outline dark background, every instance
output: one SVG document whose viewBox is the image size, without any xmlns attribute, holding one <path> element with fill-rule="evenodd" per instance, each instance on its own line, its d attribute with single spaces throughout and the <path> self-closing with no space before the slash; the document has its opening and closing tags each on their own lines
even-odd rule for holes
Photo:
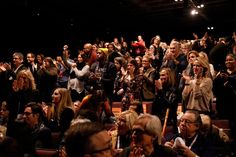
<svg viewBox="0 0 236 157">
<path fill-rule="evenodd" d="M 118 37 L 122 36 L 129 40 L 135 40 L 138 34 L 142 34 L 147 43 L 149 43 L 150 38 L 158 34 L 162 36 L 162 40 L 169 42 L 172 37 L 192 39 L 192 33 L 195 32 L 201 37 L 206 30 L 208 26 L 213 26 L 214 30 L 208 31 L 216 37 L 230 36 L 236 27 L 235 0 L 186 0 L 177 3 L 172 0 L 82 0 L 4 0 L 0 6 L 0 13 L 1 25 L 0 30 L 1 46 L 0 50 L 1 58 L 6 56 L 16 50 L 24 52 L 29 51 L 33 51 L 37 53 L 41 52 L 50 55 L 54 55 L 60 53 L 64 44 L 69 44 L 74 52 L 80 49 L 84 42 L 93 42 L 97 36 L 98 38 L 111 41 L 114 36 Z M 197 2 L 202 1 L 206 7 L 202 9 L 197 16 L 190 16 L 189 11 Z"/>
</svg>

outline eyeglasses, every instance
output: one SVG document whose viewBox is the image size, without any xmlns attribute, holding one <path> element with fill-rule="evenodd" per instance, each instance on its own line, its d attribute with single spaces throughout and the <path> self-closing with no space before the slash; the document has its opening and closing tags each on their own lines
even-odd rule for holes
<svg viewBox="0 0 236 157">
<path fill-rule="evenodd" d="M 105 148 L 100 149 L 96 150 L 94 150 L 90 153 L 88 154 L 93 154 L 104 153 L 110 151 L 112 151 L 112 143 L 110 142 L 108 146 Z"/>
<path fill-rule="evenodd" d="M 180 119 L 180 123 L 184 123 L 188 125 L 188 124 L 192 124 L 197 123 L 195 121 L 191 121 L 186 119 Z"/>
</svg>

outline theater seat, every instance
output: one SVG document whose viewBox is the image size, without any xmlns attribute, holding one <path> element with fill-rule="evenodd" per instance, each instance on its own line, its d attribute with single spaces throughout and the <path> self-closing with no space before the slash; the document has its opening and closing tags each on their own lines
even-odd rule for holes
<svg viewBox="0 0 236 157">
<path fill-rule="evenodd" d="M 55 149 L 56 148 L 57 148 L 61 140 L 61 135 L 60 137 L 61 133 L 59 132 L 53 132 L 51 133 L 52 137 L 52 141 Z"/>
<path fill-rule="evenodd" d="M 36 153 L 38 157 L 59 157 L 58 150 L 56 149 L 36 149 Z"/>
</svg>

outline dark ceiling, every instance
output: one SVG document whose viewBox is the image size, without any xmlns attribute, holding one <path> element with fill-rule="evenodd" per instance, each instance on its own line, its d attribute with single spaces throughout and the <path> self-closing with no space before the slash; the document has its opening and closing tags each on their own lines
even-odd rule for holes
<svg viewBox="0 0 236 157">
<path fill-rule="evenodd" d="M 140 33 L 149 36 L 160 34 L 164 37 L 166 36 L 173 37 L 178 34 L 183 36 L 190 35 L 191 37 L 191 32 L 202 32 L 206 31 L 207 26 L 214 26 L 215 31 L 228 33 L 236 28 L 235 0 L 202 0 L 205 4 L 205 8 L 199 10 L 199 15 L 193 17 L 189 14 L 191 7 L 201 0 L 183 0 L 182 2 L 176 2 L 173 0 L 4 0 L 0 7 L 0 15 L 2 28 L 0 33 L 5 40 L 6 47 L 16 47 L 20 45 L 25 45 L 35 47 L 42 45 L 50 47 L 52 43 L 60 45 L 66 42 L 81 42 L 82 39 L 93 39 L 97 36 L 104 38 L 116 36 L 128 36 L 132 38 Z"/>
</svg>

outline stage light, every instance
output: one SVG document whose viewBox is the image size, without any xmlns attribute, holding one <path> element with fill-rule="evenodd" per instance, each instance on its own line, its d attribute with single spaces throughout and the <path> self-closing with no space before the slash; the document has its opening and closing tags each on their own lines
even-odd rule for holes
<svg viewBox="0 0 236 157">
<path fill-rule="evenodd" d="M 202 5 L 197 5 L 197 9 L 198 7 L 199 9 L 204 7 L 204 4 L 200 4 Z"/>
<path fill-rule="evenodd" d="M 191 15 L 197 15 L 198 13 L 199 12 L 195 9 L 192 9 L 191 11 Z"/>
<path fill-rule="evenodd" d="M 209 26 L 208 28 L 207 26 L 207 30 L 213 30 L 215 28 L 213 26 Z"/>
</svg>

